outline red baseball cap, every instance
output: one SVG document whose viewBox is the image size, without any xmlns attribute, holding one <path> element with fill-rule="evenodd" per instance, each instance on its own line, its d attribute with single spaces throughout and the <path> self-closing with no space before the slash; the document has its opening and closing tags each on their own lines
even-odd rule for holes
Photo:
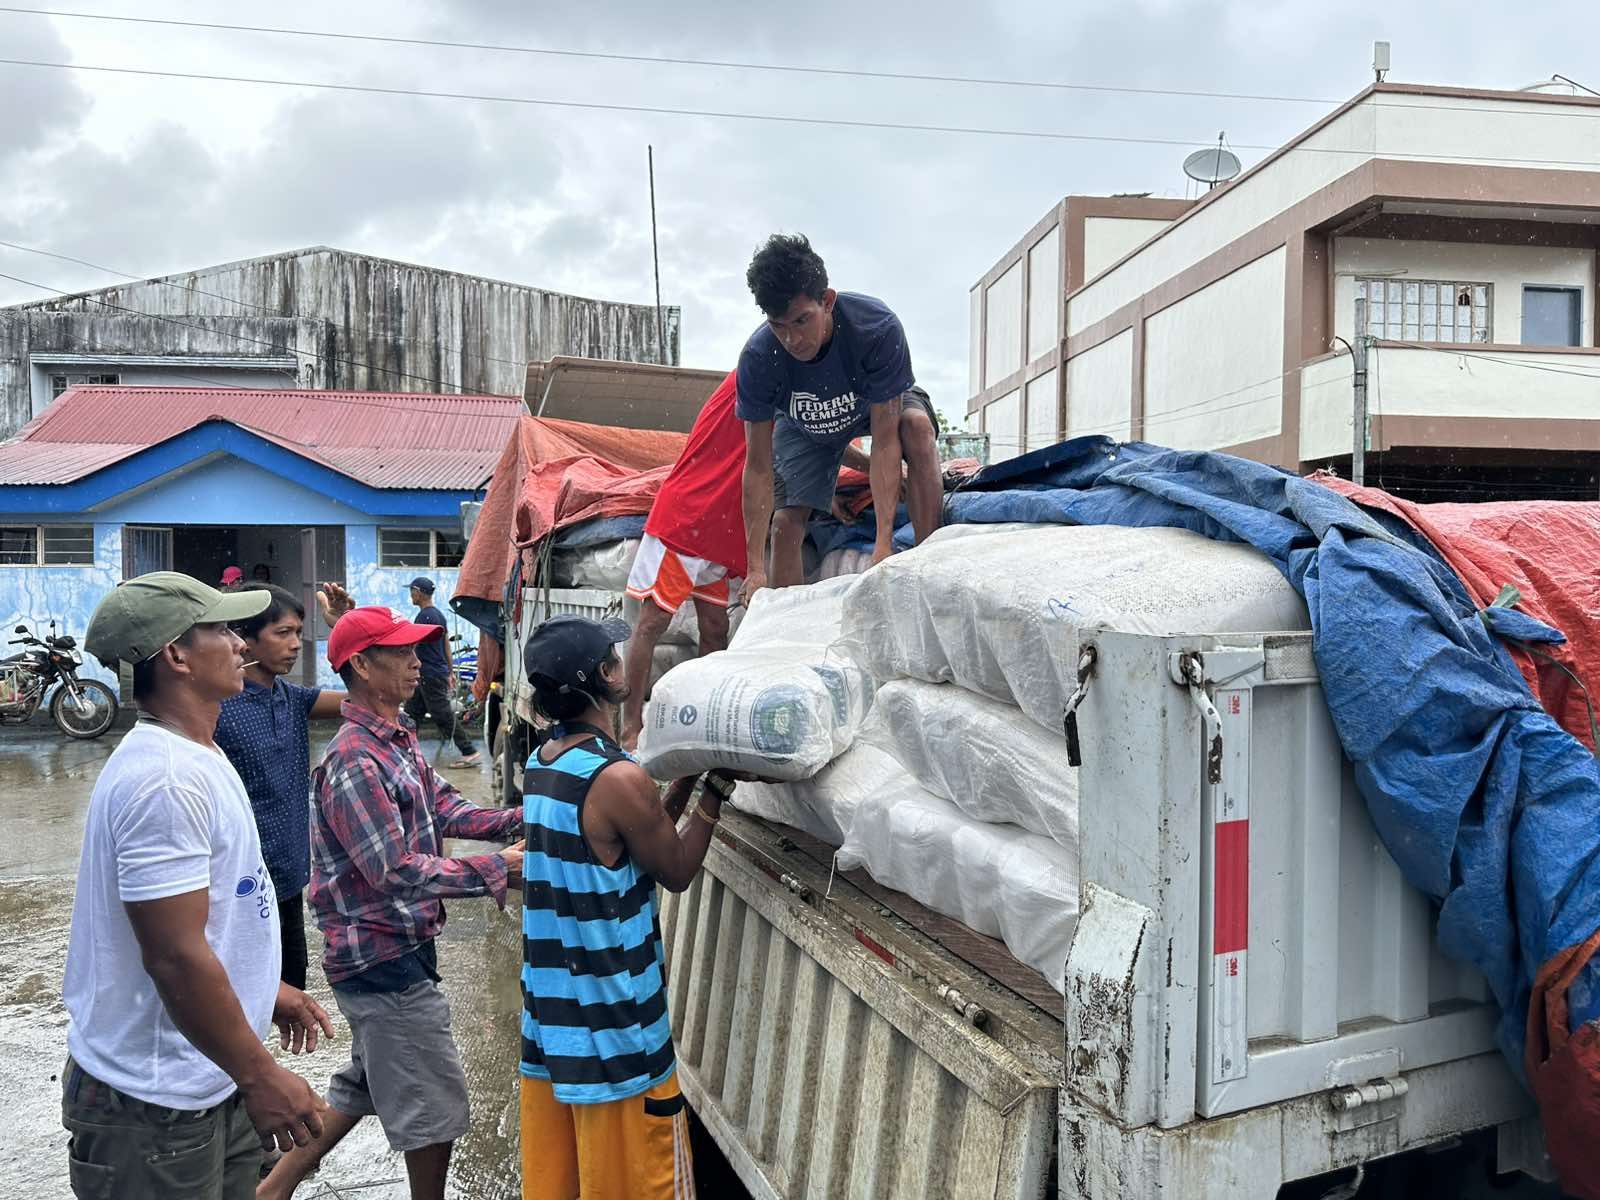
<svg viewBox="0 0 1600 1200">
<path fill-rule="evenodd" d="M 335 670 L 341 669 L 353 655 L 374 646 L 407 646 L 443 638 L 445 631 L 442 626 L 409 622 L 385 606 L 366 606 L 356 608 L 341 616 L 331 630 L 328 645 L 328 660 Z"/>
</svg>

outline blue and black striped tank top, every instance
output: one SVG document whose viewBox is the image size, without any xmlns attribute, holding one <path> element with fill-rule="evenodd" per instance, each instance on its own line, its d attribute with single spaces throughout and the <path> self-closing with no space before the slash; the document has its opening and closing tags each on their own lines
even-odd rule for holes
<svg viewBox="0 0 1600 1200">
<path fill-rule="evenodd" d="M 675 1066 L 664 984 L 663 956 L 656 910 L 654 880 L 635 866 L 625 851 L 617 866 L 606 867 L 594 857 L 581 831 L 582 808 L 593 781 L 604 768 L 629 756 L 607 737 L 595 736 L 564 751 L 552 763 L 539 762 L 537 749 L 527 762 L 524 779 L 523 993 L 521 1074 L 551 1082 L 556 1099 L 569 1104 L 603 1103 L 639 1095 L 669 1077 Z"/>
</svg>

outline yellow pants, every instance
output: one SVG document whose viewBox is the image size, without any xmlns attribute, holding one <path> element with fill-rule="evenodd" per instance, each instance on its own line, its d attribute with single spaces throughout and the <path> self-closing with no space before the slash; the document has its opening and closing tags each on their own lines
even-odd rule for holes
<svg viewBox="0 0 1600 1200">
<path fill-rule="evenodd" d="M 675 1075 L 641 1095 L 624 1100 L 592 1105 L 569 1105 L 556 1100 L 549 1081 L 520 1077 L 520 1127 L 523 1200 L 695 1200 L 687 1115 Z"/>
</svg>

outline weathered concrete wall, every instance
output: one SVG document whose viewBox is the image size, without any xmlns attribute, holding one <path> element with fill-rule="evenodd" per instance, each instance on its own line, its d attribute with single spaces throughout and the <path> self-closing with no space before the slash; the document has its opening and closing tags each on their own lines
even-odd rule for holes
<svg viewBox="0 0 1600 1200">
<path fill-rule="evenodd" d="M 26 355 L 43 349 L 95 353 L 267 355 L 293 353 L 302 360 L 302 387 L 520 395 L 528 362 L 566 355 L 676 364 L 679 360 L 679 310 L 666 308 L 664 356 L 654 307 L 596 300 L 319 247 L 0 310 L 0 437 L 14 430 L 28 418 Z M 105 307 L 111 304 L 150 316 L 118 315 Z"/>
</svg>

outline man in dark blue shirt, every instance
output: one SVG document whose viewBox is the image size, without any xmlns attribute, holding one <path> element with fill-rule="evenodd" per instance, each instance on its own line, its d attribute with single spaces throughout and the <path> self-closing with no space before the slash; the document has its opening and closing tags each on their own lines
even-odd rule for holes
<svg viewBox="0 0 1600 1200">
<path fill-rule="evenodd" d="M 457 720 L 449 695 L 450 662 L 448 652 L 448 629 L 444 616 L 432 602 L 436 584 L 430 578 L 419 576 L 410 582 L 410 600 L 419 610 L 413 620 L 415 624 L 436 625 L 446 630 L 446 637 L 416 646 L 421 672 L 418 687 L 404 707 L 406 713 L 419 728 L 425 715 L 431 714 L 443 740 L 453 739 L 461 757 L 449 765 L 455 768 L 467 768 L 479 765 L 482 760 L 465 728 Z"/>
<path fill-rule="evenodd" d="M 309 719 L 338 717 L 344 694 L 299 686 L 283 679 L 294 670 L 300 653 L 305 609 L 289 591 L 271 584 L 249 583 L 238 590 L 269 592 L 272 602 L 261 614 L 233 626 L 245 643 L 246 673 L 244 691 L 222 702 L 214 739 L 240 775 L 254 811 L 264 860 L 278 897 L 283 981 L 303 991 L 306 984 L 307 960 L 302 893 L 310 877 L 310 824 Z M 318 592 L 325 620 L 330 625 L 354 604 L 342 587 L 330 583 Z"/>
<path fill-rule="evenodd" d="M 943 495 L 936 441 L 937 420 L 926 392 L 916 387 L 908 346 L 899 318 L 877 298 L 829 288 L 825 265 L 802 235 L 774 235 L 755 253 L 746 280 L 767 321 L 749 337 L 738 363 L 736 413 L 746 426 L 743 502 L 749 556 L 744 599 L 768 584 L 766 546 L 769 523 L 772 536 L 771 585 L 786 586 L 802 582 L 801 549 L 811 510 L 829 511 L 845 449 L 858 437 L 871 435 L 869 480 L 876 519 L 875 563 L 890 555 L 904 460 L 907 505 L 917 543 L 938 528 Z"/>
</svg>

